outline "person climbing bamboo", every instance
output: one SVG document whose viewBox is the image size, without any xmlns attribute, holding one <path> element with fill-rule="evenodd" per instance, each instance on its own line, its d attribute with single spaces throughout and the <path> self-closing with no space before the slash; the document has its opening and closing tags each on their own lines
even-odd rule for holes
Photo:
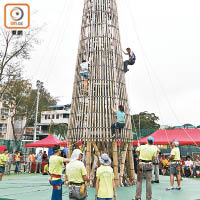
<svg viewBox="0 0 200 200">
<path fill-rule="evenodd" d="M 118 129 L 119 131 L 119 136 L 121 139 L 121 129 L 123 129 L 125 125 L 125 118 L 124 107 L 123 105 L 119 105 L 118 108 L 120 110 L 115 110 L 113 107 L 112 110 L 116 115 L 117 117 L 117 122 L 111 125 L 112 137 L 116 137 L 115 134 L 115 130 Z"/>
<path fill-rule="evenodd" d="M 91 62 L 91 58 L 89 58 L 89 61 L 83 60 L 82 61 L 81 65 L 80 63 L 81 70 L 80 71 L 80 75 L 83 76 L 84 80 L 84 92 L 86 93 L 88 89 L 88 85 L 89 71 L 89 67 Z"/>
<path fill-rule="evenodd" d="M 124 72 L 126 73 L 128 70 L 129 72 L 128 65 L 134 65 L 135 63 L 136 57 L 133 51 L 132 52 L 130 48 L 126 48 L 126 52 L 122 50 L 124 54 L 129 56 L 129 60 L 124 61 Z"/>
</svg>

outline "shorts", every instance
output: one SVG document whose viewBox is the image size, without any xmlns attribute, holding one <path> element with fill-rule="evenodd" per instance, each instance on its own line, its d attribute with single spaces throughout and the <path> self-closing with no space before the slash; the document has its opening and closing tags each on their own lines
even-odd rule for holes
<svg viewBox="0 0 200 200">
<path fill-rule="evenodd" d="M 169 166 L 165 166 L 162 168 L 168 170 Z"/>
<path fill-rule="evenodd" d="M 80 75 L 84 77 L 85 80 L 88 79 L 88 73 L 84 72 L 85 73 L 80 73 Z"/>
<path fill-rule="evenodd" d="M 179 172 L 177 168 L 181 166 L 177 164 L 171 164 L 170 169 L 170 174 L 173 174 L 174 176 L 178 175 L 180 171 Z"/>
<path fill-rule="evenodd" d="M 5 171 L 5 167 L 4 166 L 0 166 L 0 173 L 2 173 L 2 175 Z"/>
</svg>

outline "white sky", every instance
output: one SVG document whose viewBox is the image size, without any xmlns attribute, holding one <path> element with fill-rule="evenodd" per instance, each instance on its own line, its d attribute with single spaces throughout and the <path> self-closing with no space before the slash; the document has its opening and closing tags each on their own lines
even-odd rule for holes
<svg viewBox="0 0 200 200">
<path fill-rule="evenodd" d="M 199 81 L 200 69 L 200 30 L 199 26 L 200 16 L 199 7 L 200 9 L 200 0 L 170 0 L 166 1 L 162 0 L 117 0 L 122 45 L 124 48 L 130 46 L 134 51 L 137 58 L 136 63 L 134 67 L 130 66 L 130 71 L 126 75 L 127 87 L 130 105 L 132 114 L 144 111 L 155 112 L 160 118 L 160 124 L 179 125 L 185 123 L 200 124 L 199 118 L 200 114 L 199 104 L 200 100 L 200 85 Z M 0 7 L 0 22 L 3 27 L 3 7 L 5 3 L 22 2 L 28 2 L 31 7 L 31 27 L 46 25 L 38 36 L 42 41 L 41 45 L 35 47 L 31 60 L 26 62 L 26 76 L 30 78 L 34 84 L 38 79 L 44 82 L 45 86 L 53 96 L 60 97 L 60 104 L 71 103 L 76 59 L 80 32 L 83 4 L 83 0 L 60 0 L 56 1 L 38 0 L 26 1 L 20 0 L 16 1 L 1 0 Z"/>
</svg>

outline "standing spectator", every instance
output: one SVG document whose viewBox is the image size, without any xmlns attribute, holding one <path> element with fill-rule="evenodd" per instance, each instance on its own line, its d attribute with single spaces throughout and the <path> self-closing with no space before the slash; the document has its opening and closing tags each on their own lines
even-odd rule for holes
<svg viewBox="0 0 200 200">
<path fill-rule="evenodd" d="M 198 154 L 195 158 L 193 168 L 193 175 L 195 178 L 197 174 L 197 170 L 200 171 L 200 159 Z"/>
<path fill-rule="evenodd" d="M 185 162 L 182 156 L 180 158 L 181 164 L 182 176 L 185 176 L 184 173 Z"/>
<path fill-rule="evenodd" d="M 5 171 L 5 167 L 6 163 L 8 160 L 8 151 L 6 148 L 0 156 L 0 181 L 2 181 L 2 178 Z"/>
<path fill-rule="evenodd" d="M 23 154 L 22 151 L 23 150 L 19 150 L 20 157 L 19 170 L 20 172 L 21 170 L 21 164 L 24 160 L 25 159 Z M 24 163 L 23 162 L 23 164 L 24 164 Z"/>
<path fill-rule="evenodd" d="M 11 166 L 12 166 L 14 159 L 13 160 L 13 155 L 12 151 L 9 151 L 8 156 L 7 168 L 6 173 L 8 175 L 10 175 Z"/>
<path fill-rule="evenodd" d="M 162 174 L 165 175 L 165 174 L 168 170 L 169 166 L 169 161 L 167 156 L 163 156 L 165 157 L 161 160 L 162 166 Z"/>
<path fill-rule="evenodd" d="M 107 199 L 108 200 L 112 200 L 114 194 L 114 200 L 118 199 L 117 198 L 116 189 L 114 179 L 114 175 L 113 170 L 110 165 L 111 165 L 111 160 L 107 154 L 102 154 L 99 160 L 101 165 L 97 170 L 96 177 L 97 175 L 96 186 L 96 194 L 95 198 L 99 200 L 103 200 Z"/>
<path fill-rule="evenodd" d="M 156 146 L 155 146 L 157 154 L 155 160 L 153 162 L 152 179 L 152 181 L 150 182 L 155 183 L 159 183 L 159 159 L 158 154 L 160 151 L 160 149 Z"/>
<path fill-rule="evenodd" d="M 137 170 L 138 160 L 138 155 L 135 148 L 133 148 L 133 152 L 134 164 L 135 173 L 137 174 Z"/>
<path fill-rule="evenodd" d="M 44 151 L 42 159 L 42 162 L 48 162 L 48 156 L 46 152 L 47 151 Z"/>
<path fill-rule="evenodd" d="M 16 168 L 15 169 L 15 173 L 19 173 L 20 159 L 20 153 L 17 151 L 16 150 L 14 157 Z"/>
<path fill-rule="evenodd" d="M 28 169 L 29 157 L 25 157 L 24 155 L 23 164 L 22 163 L 23 167 L 23 172 L 25 173 L 29 172 L 27 171 Z"/>
<path fill-rule="evenodd" d="M 36 156 L 36 168 L 35 173 L 37 173 L 39 171 L 40 174 L 42 171 L 42 162 L 43 154 L 41 149 L 38 154 Z"/>
<path fill-rule="evenodd" d="M 188 170 L 190 171 L 190 176 L 193 176 L 193 161 L 192 161 L 190 156 L 187 156 L 186 158 L 185 165 L 183 171 L 184 169 L 183 173 L 185 176 L 185 171 Z"/>
<path fill-rule="evenodd" d="M 35 157 L 32 151 L 29 153 L 28 162 L 28 172 L 31 173 L 32 173 L 32 168 L 33 164 L 35 161 Z"/>
</svg>

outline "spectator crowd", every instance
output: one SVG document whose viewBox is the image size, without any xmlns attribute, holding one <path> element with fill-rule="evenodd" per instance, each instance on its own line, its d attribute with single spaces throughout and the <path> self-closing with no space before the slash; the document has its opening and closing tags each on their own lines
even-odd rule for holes
<svg viewBox="0 0 200 200">
<path fill-rule="evenodd" d="M 44 151 L 40 150 L 39 153 L 35 154 L 31 151 L 30 151 L 28 155 L 23 154 L 22 151 L 15 151 L 14 153 L 11 151 L 9 151 L 8 156 L 8 160 L 5 167 L 5 174 L 10 175 L 11 171 L 15 170 L 14 171 L 14 173 L 18 174 L 19 173 L 42 173 L 43 171 L 43 167 L 48 164 L 49 159 L 47 154 L 46 151 Z"/>
<path fill-rule="evenodd" d="M 181 156 L 181 173 L 182 177 L 200 177 L 200 156 L 198 155 L 196 155 L 193 159 L 192 157 L 188 155 L 185 159 Z M 159 155 L 160 159 L 159 158 L 160 162 L 159 165 L 160 167 L 160 174 L 165 175 L 169 173 L 170 160 L 167 155 L 163 155 L 161 154 Z"/>
</svg>

